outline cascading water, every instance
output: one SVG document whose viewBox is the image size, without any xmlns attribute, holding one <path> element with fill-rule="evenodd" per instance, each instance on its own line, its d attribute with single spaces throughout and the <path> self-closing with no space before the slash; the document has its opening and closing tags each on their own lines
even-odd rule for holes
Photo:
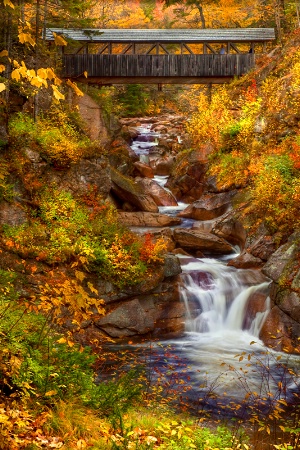
<svg viewBox="0 0 300 450">
<path fill-rule="evenodd" d="M 171 375 L 175 371 L 181 380 L 187 379 L 190 387 L 188 395 L 192 404 L 217 411 L 234 401 L 234 405 L 241 404 L 243 408 L 234 408 L 233 415 L 237 414 L 237 410 L 245 412 L 244 405 L 261 401 L 265 407 L 268 402 L 291 396 L 294 388 L 299 389 L 299 380 L 295 380 L 286 368 L 299 363 L 296 356 L 280 354 L 265 347 L 259 337 L 261 329 L 269 311 L 268 287 L 270 282 L 256 270 L 238 270 L 226 265 L 226 259 L 233 258 L 235 254 L 217 259 L 209 257 L 199 258 L 180 256 L 182 270 L 181 281 L 181 296 L 186 307 L 185 334 L 180 338 L 161 342 L 156 348 L 158 356 L 152 363 Z M 137 128 L 141 134 L 133 144 L 132 148 L 144 162 L 148 162 L 149 149 L 156 145 L 159 134 L 151 132 L 151 123 Z M 175 215 L 187 206 L 180 202 L 176 207 L 159 207 L 160 213 Z M 167 182 L 167 177 L 154 177 L 162 187 Z M 212 224 L 208 221 L 201 224 L 202 230 L 209 230 Z M 186 219 L 181 226 L 188 227 L 195 221 Z M 167 363 L 164 352 L 163 348 L 168 349 Z"/>
<path fill-rule="evenodd" d="M 218 333 L 233 330 L 241 332 L 245 330 L 254 336 L 258 337 L 262 325 L 265 318 L 269 311 L 269 302 L 266 300 L 263 311 L 255 313 L 251 319 L 247 314 L 247 303 L 252 294 L 267 290 L 269 283 L 266 281 L 253 285 L 253 279 L 257 278 L 255 271 L 240 271 L 224 265 L 221 261 L 206 258 L 190 262 L 191 258 L 182 257 L 182 267 L 184 271 L 182 278 L 183 284 L 181 290 L 181 295 L 186 307 L 187 314 L 186 323 L 186 331 L 197 333 Z M 183 263 L 187 260 L 187 264 Z"/>
</svg>

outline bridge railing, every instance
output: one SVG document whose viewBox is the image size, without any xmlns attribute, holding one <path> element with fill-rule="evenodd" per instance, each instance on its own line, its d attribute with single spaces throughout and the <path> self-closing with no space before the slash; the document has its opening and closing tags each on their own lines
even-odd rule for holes
<svg viewBox="0 0 300 450">
<path fill-rule="evenodd" d="M 110 54 L 85 54 L 75 55 L 67 54 L 63 55 L 63 72 L 62 76 L 68 78 L 77 78 L 81 77 L 86 73 L 88 77 L 179 77 L 229 77 L 240 76 L 252 69 L 255 65 L 255 55 L 250 53 L 244 54 L 186 54 L 170 55 Z"/>
</svg>

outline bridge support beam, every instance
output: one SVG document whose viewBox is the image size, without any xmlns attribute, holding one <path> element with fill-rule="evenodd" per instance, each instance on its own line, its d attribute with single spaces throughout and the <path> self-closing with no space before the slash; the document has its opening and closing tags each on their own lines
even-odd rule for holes
<svg viewBox="0 0 300 450">
<path fill-rule="evenodd" d="M 72 78 L 71 77 L 72 81 L 89 84 L 105 85 L 122 84 L 154 84 L 160 86 L 164 84 L 206 84 L 220 84 L 229 83 L 232 79 L 232 77 L 166 77 L 144 77 L 87 77 L 89 78 L 82 77 Z"/>
</svg>

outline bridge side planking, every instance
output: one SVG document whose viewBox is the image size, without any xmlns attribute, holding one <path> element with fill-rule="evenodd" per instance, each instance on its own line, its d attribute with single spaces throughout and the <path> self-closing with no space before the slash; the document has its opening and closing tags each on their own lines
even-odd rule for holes
<svg viewBox="0 0 300 450">
<path fill-rule="evenodd" d="M 73 79 L 81 78 L 87 72 L 87 82 L 90 77 L 122 77 L 125 79 L 135 77 L 192 77 L 229 77 L 240 76 L 252 69 L 255 65 L 255 54 L 236 54 L 222 55 L 216 54 L 170 55 L 125 55 L 119 54 L 115 55 L 107 54 L 83 54 L 81 55 L 63 55 L 63 77 Z"/>
</svg>

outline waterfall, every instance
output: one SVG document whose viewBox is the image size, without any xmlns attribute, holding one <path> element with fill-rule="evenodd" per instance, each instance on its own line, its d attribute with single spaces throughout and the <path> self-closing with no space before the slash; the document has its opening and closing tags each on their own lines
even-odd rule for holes
<svg viewBox="0 0 300 450">
<path fill-rule="evenodd" d="M 292 375 L 299 372 L 293 368 L 299 366 L 299 357 L 276 352 L 266 347 L 259 337 L 262 328 L 270 309 L 270 301 L 268 296 L 269 282 L 260 272 L 253 269 L 238 269 L 226 265 L 226 261 L 238 255 L 229 255 L 218 258 L 195 258 L 191 256 L 176 255 L 180 258 L 182 270 L 180 288 L 180 293 L 186 309 L 185 326 L 185 333 L 181 336 L 156 343 L 151 342 L 151 363 L 155 369 L 159 368 L 159 377 L 163 373 L 167 380 L 177 374 L 178 379 L 185 380 L 189 387 L 185 392 L 192 405 L 198 405 L 208 410 L 216 410 L 218 418 L 223 410 L 226 415 L 239 415 L 239 406 L 242 416 L 248 404 L 258 403 L 264 407 L 273 399 L 293 399 L 293 392 L 299 390 L 300 379 Z M 131 146 L 142 162 L 149 164 L 149 154 L 157 142 L 159 134 L 150 129 L 152 124 L 148 123 L 136 128 L 140 133 Z M 159 206 L 160 213 L 175 216 L 188 205 L 179 202 L 177 206 Z M 204 231 L 210 232 L 214 220 L 197 223 L 197 227 Z M 155 181 L 164 188 L 168 177 L 155 175 Z M 183 219 L 181 227 L 191 228 L 196 222 L 192 219 Z M 147 344 L 140 344 L 144 354 Z M 286 386 L 284 390 L 278 388 L 282 385 Z"/>
<path fill-rule="evenodd" d="M 257 338 L 269 311 L 269 302 L 267 298 L 259 311 L 251 310 L 251 299 L 255 293 L 266 293 L 270 283 L 258 276 L 257 284 L 253 284 L 257 273 L 253 270 L 246 270 L 240 271 L 232 267 L 226 266 L 220 261 L 211 258 L 195 259 L 182 257 L 183 274 L 182 275 L 181 296 L 186 308 L 186 331 L 196 333 L 221 333 L 226 334 L 227 331 L 245 331 Z"/>
</svg>

